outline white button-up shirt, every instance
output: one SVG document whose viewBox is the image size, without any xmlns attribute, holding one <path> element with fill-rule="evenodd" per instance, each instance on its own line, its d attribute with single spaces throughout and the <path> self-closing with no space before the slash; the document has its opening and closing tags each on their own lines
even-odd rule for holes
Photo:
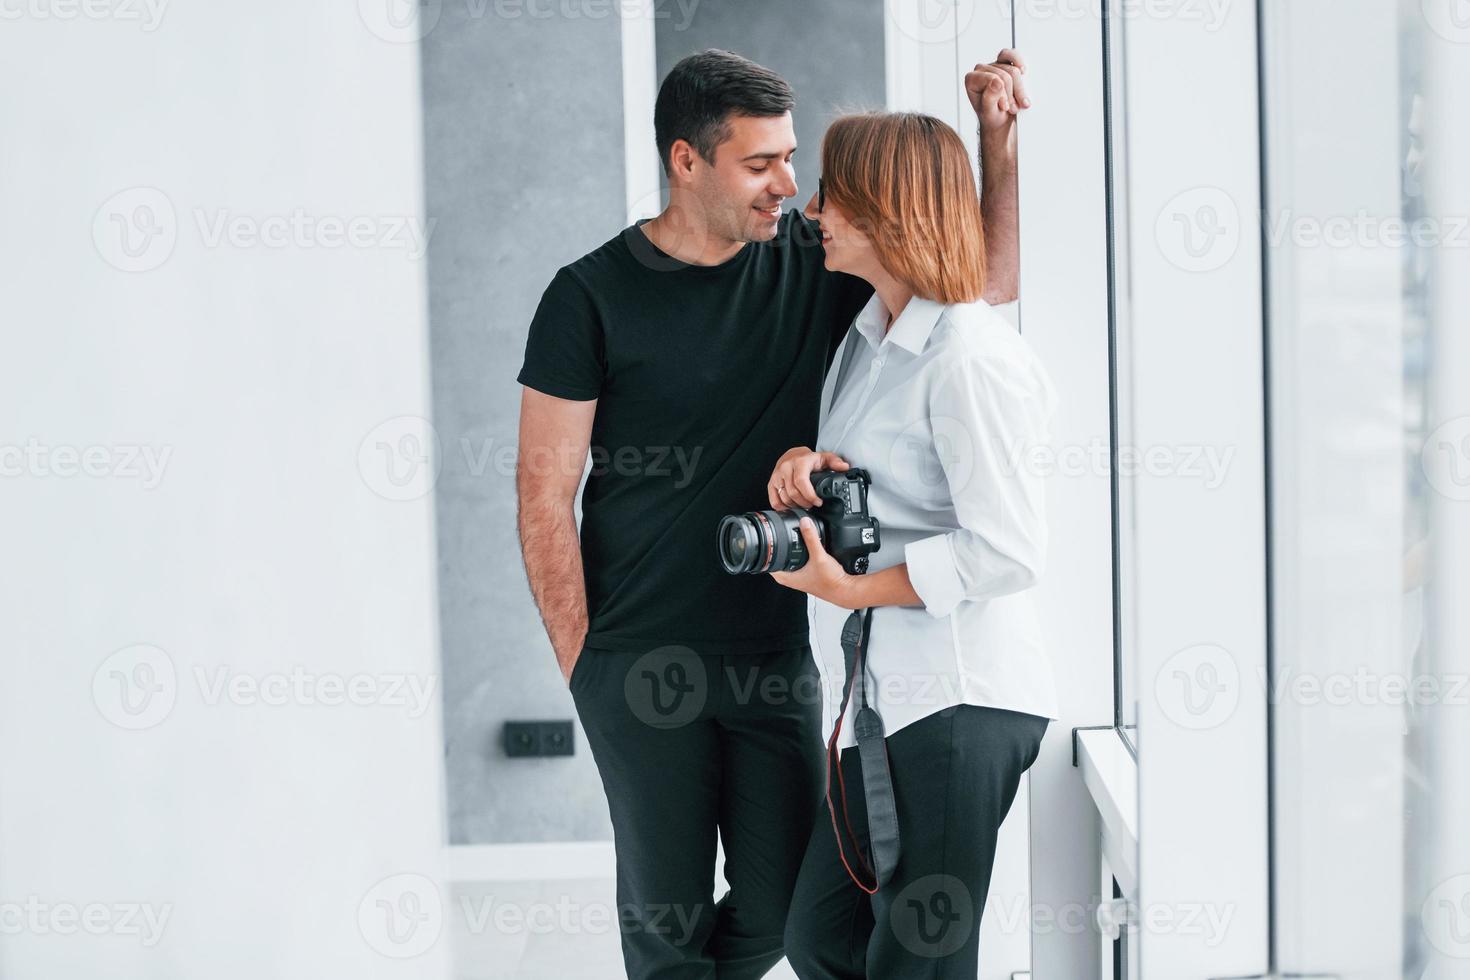
<svg viewBox="0 0 1470 980">
<path fill-rule="evenodd" d="M 870 474 L 869 510 L 880 522 L 880 549 L 872 555 L 869 575 L 903 562 L 923 606 L 875 608 L 867 656 L 869 701 L 879 710 L 887 735 L 950 705 L 965 703 L 1058 718 L 1054 683 L 1030 589 L 1043 570 L 1047 541 L 1042 480 L 1032 462 L 1034 448 L 1045 445 L 1056 392 L 1041 362 L 1002 312 L 982 302 L 946 305 L 914 297 L 885 335 L 888 313 L 876 293 L 857 318 L 836 354 L 824 388 L 817 450 L 833 452 Z M 832 732 L 845 678 L 840 633 L 851 611 L 812 597 L 809 601 L 811 645 L 823 679 L 825 739 Z M 850 706 L 839 747 L 852 747 L 854 706 Z"/>
</svg>

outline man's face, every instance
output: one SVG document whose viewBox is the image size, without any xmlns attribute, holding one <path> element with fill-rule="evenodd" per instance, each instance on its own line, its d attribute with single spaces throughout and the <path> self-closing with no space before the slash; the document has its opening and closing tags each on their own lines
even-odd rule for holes
<svg viewBox="0 0 1470 980">
<path fill-rule="evenodd" d="M 730 116 L 730 138 L 715 148 L 713 165 L 694 155 L 690 170 L 689 187 L 707 218 L 710 233 L 732 241 L 770 241 L 776 234 L 782 201 L 798 193 L 792 159 L 797 146 L 790 112 L 776 117 Z"/>
</svg>

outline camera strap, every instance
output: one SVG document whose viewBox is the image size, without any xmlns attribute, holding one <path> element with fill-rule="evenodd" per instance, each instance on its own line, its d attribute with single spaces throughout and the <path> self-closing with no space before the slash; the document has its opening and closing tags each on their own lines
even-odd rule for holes
<svg viewBox="0 0 1470 980">
<path fill-rule="evenodd" d="M 841 706 L 827 748 L 827 776 L 826 799 L 842 863 L 855 884 L 866 893 L 873 894 L 891 879 L 901 853 L 895 800 L 881 717 L 867 701 L 865 656 L 871 627 L 872 608 L 853 612 L 843 629 L 842 638 L 846 676 Z M 871 860 L 864 856 L 849 818 L 845 786 L 836 746 L 849 703 L 855 692 L 857 700 L 854 729 L 862 769 Z M 871 886 L 855 872 L 846 855 L 849 843 L 864 875 L 872 880 Z M 845 835 L 840 825 L 831 787 L 835 770 Z"/>
</svg>

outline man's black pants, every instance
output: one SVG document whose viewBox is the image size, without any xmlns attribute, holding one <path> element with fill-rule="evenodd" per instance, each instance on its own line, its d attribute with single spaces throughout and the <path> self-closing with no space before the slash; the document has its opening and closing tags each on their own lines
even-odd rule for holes
<svg viewBox="0 0 1470 980">
<path fill-rule="evenodd" d="M 783 956 L 783 936 L 795 881 L 822 796 L 820 680 L 808 648 L 764 654 L 700 655 L 681 647 L 666 647 L 645 654 L 583 650 L 569 684 L 605 788 L 615 835 L 618 910 L 625 964 L 629 980 L 756 980 Z M 730 890 L 718 904 L 712 899 L 717 827 L 726 858 L 724 872 Z"/>
<path fill-rule="evenodd" d="M 901 854 L 892 879 L 872 897 L 856 886 L 844 869 L 831 819 L 823 808 L 802 865 L 786 933 L 787 958 L 801 980 L 973 980 L 977 976 L 979 928 L 990 880 L 999 828 L 1014 799 L 1022 773 L 1035 761 L 1048 719 L 1007 710 L 961 705 L 941 710 L 886 737 L 900 832 Z M 860 760 L 856 749 L 847 749 L 840 756 L 852 829 L 867 854 L 867 825 Z M 847 860 L 866 882 L 851 846 L 847 845 Z"/>
</svg>

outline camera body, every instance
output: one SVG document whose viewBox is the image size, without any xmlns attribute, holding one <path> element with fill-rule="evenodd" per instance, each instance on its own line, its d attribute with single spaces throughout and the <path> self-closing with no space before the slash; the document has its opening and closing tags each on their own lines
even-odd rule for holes
<svg viewBox="0 0 1470 980">
<path fill-rule="evenodd" d="M 825 469 L 811 473 L 812 486 L 823 502 L 813 510 L 797 507 L 790 511 L 760 510 L 721 518 L 717 541 L 721 563 L 729 574 L 755 574 L 797 570 L 805 565 L 809 557 L 799 526 L 801 516 L 811 516 L 823 547 L 851 574 L 864 574 L 869 568 L 869 555 L 881 546 L 879 523 L 868 511 L 867 494 L 871 481 L 867 471 L 856 468 L 842 472 Z"/>
</svg>

